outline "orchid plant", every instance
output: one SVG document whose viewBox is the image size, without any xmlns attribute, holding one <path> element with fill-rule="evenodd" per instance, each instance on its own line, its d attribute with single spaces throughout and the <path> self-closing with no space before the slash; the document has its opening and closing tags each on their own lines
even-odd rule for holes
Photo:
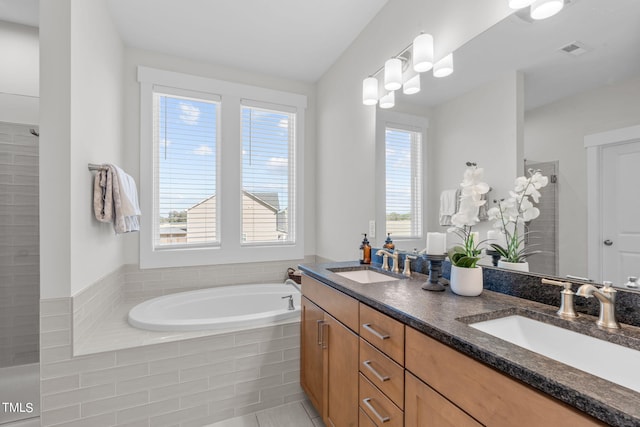
<svg viewBox="0 0 640 427">
<path fill-rule="evenodd" d="M 490 188 L 488 184 L 482 181 L 484 171 L 475 164 L 468 161 L 461 186 L 460 204 L 458 211 L 452 216 L 451 221 L 454 226 L 449 231 L 456 233 L 462 240 L 462 245 L 453 247 L 448 254 L 452 264 L 458 267 L 471 268 L 475 268 L 477 263 L 480 258 L 481 249 L 479 247 L 479 242 L 475 242 L 475 235 L 472 231 L 472 227 L 479 222 L 478 214 L 480 207 L 487 202 L 481 197 L 488 192 Z"/>
<path fill-rule="evenodd" d="M 537 218 L 540 214 L 539 209 L 533 205 L 539 202 L 541 194 L 539 190 L 548 184 L 548 177 L 542 175 L 540 170 L 528 169 L 528 177 L 524 176 L 516 178 L 514 191 L 510 191 L 510 197 L 496 202 L 498 206 L 490 208 L 487 213 L 490 220 L 495 220 L 494 228 L 498 229 L 506 236 L 506 247 L 494 243 L 490 244 L 494 250 L 498 252 L 505 261 L 515 263 L 525 262 L 527 257 L 540 251 L 530 251 L 524 246 L 526 234 L 523 230 L 525 223 Z"/>
</svg>

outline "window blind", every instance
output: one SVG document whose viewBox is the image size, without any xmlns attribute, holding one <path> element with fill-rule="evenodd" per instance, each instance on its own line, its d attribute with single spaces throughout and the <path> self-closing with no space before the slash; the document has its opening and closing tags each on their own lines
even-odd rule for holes
<svg viewBox="0 0 640 427">
<path fill-rule="evenodd" d="M 295 219 L 294 203 L 295 187 L 294 170 L 295 124 L 296 114 L 286 107 L 266 108 L 260 104 L 244 100 L 242 104 L 241 111 L 242 165 L 242 243 L 246 245 L 282 243 L 294 243 L 293 226 Z"/>
<path fill-rule="evenodd" d="M 175 92 L 154 91 L 154 99 L 154 211 L 154 248 L 188 245 L 214 245 L 219 243 L 218 219 L 219 202 L 216 197 L 217 181 L 219 100 L 181 95 L 185 91 Z"/>
<path fill-rule="evenodd" d="M 422 154 L 421 133 L 419 132 L 390 127 L 385 128 L 385 153 L 386 217 L 386 232 L 397 238 L 417 238 L 422 237 Z"/>
</svg>

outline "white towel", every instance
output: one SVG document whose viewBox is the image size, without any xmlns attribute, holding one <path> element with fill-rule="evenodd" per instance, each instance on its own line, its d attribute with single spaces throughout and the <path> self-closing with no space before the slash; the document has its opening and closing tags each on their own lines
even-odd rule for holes
<svg viewBox="0 0 640 427">
<path fill-rule="evenodd" d="M 116 228 L 116 233 L 124 233 L 140 230 L 139 218 L 141 214 L 139 206 L 138 198 L 135 180 L 116 165 L 110 165 L 113 169 L 117 178 L 119 189 L 119 195 L 121 203 L 120 209 L 120 213 L 122 217 L 123 227 Z M 114 190 L 114 198 L 117 197 Z M 116 220 L 121 219 L 116 217 Z"/>
<path fill-rule="evenodd" d="M 445 190 L 441 193 L 440 200 L 439 221 L 440 225 L 447 226 L 452 225 L 451 221 L 451 217 L 457 212 L 457 207 L 459 195 L 459 190 L 456 189 L 452 190 Z"/>
<path fill-rule="evenodd" d="M 127 174 L 121 169 L 114 165 L 104 164 L 96 174 L 94 185 L 94 212 L 96 219 L 102 222 L 113 222 L 114 229 L 116 234 L 120 234 L 135 231 L 139 231 L 139 217 L 141 213 L 139 206 L 137 192 L 135 182 L 132 177 Z"/>
</svg>

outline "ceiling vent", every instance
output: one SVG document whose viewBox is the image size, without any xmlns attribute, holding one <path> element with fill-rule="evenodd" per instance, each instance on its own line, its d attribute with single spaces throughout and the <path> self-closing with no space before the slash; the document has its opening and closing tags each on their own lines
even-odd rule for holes
<svg viewBox="0 0 640 427">
<path fill-rule="evenodd" d="M 563 52 L 571 56 L 577 57 L 592 50 L 592 49 L 588 47 L 583 43 L 576 41 L 574 41 L 560 48 L 559 51 Z"/>
</svg>

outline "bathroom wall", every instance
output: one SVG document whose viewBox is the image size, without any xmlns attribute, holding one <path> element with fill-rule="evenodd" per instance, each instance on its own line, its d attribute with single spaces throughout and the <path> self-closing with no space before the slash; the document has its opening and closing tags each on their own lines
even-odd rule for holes
<svg viewBox="0 0 640 427">
<path fill-rule="evenodd" d="M 40 2 L 41 63 L 41 207 L 41 285 L 42 299 L 72 295 L 119 267 L 123 262 L 123 247 L 132 238 L 128 236 L 115 237 L 111 225 L 97 223 L 92 217 L 92 175 L 87 169 L 87 163 L 122 162 L 122 68 L 123 45 L 112 23 L 104 0 L 88 2 L 71 0 L 62 0 L 58 2 Z"/>
<path fill-rule="evenodd" d="M 588 276 L 587 259 L 587 188 L 586 151 L 584 147 L 584 139 L 586 135 L 629 126 L 637 125 L 640 117 L 640 78 L 636 77 L 629 80 L 606 85 L 599 88 L 572 96 L 527 112 L 525 116 L 524 136 L 525 140 L 525 158 L 537 161 L 559 161 L 558 189 L 559 201 L 559 276 L 570 274 L 584 277 Z"/>
<path fill-rule="evenodd" d="M 508 15 L 511 11 L 503 0 L 476 2 L 457 0 L 444 2 L 433 0 L 390 0 L 339 59 L 318 82 L 317 147 L 317 256 L 337 260 L 355 259 L 361 238 L 360 233 L 367 232 L 369 220 L 374 218 L 375 198 L 379 193 L 373 184 L 375 153 L 375 108 L 362 105 L 361 98 L 362 79 L 376 70 L 390 57 L 406 46 L 422 31 L 434 34 L 437 56 L 450 52 Z"/>
<path fill-rule="evenodd" d="M 33 27 L 0 21 L 0 49 L 3 65 L 0 69 L 0 121 L 12 123 L 38 124 L 39 102 L 39 78 L 38 74 L 39 66 L 39 50 L 38 29 Z"/>
<path fill-rule="evenodd" d="M 522 163 L 522 109 L 523 95 L 522 76 L 515 72 L 504 76 L 434 108 L 433 117 L 430 121 L 432 128 L 432 140 L 428 173 L 430 185 L 428 200 L 432 202 L 428 206 L 429 229 L 443 231 L 449 228 L 438 225 L 439 198 L 442 191 L 448 189 L 456 189 L 462 180 L 467 161 L 474 162 L 484 169 L 484 179 L 492 188 L 488 199 L 507 197 L 518 171 L 516 167 Z M 486 239 L 486 232 L 492 228 L 492 223 L 486 221 L 474 226 L 473 230 L 479 232 L 482 240 Z"/>
</svg>

